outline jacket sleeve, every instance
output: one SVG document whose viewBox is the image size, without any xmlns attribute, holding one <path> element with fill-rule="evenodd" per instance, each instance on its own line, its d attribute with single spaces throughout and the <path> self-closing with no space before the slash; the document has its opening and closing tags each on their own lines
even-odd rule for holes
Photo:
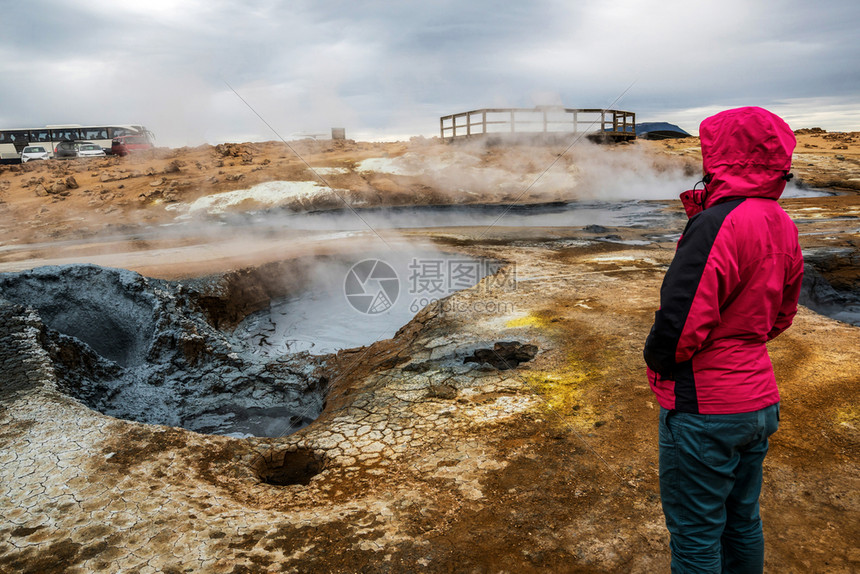
<svg viewBox="0 0 860 574">
<path fill-rule="evenodd" d="M 793 319 L 797 312 L 799 296 L 801 289 L 804 272 L 802 255 L 799 248 L 794 260 L 794 265 L 786 279 L 782 302 L 779 307 L 776 319 L 772 328 L 767 335 L 767 341 L 771 340 L 779 335 L 787 329 L 792 323 Z"/>
<path fill-rule="evenodd" d="M 666 274 L 661 290 L 661 305 L 655 316 L 655 322 L 645 343 L 644 358 L 649 367 L 663 378 L 673 380 L 677 364 L 687 361 L 700 349 L 710 333 L 720 322 L 720 308 L 740 282 L 736 248 L 729 233 L 719 233 L 726 223 L 724 217 L 710 217 L 703 213 L 690 221 L 679 243 L 676 254 Z"/>
</svg>

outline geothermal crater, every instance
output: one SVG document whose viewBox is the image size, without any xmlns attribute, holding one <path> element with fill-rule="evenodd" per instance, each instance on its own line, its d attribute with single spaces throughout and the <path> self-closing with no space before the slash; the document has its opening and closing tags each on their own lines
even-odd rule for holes
<svg viewBox="0 0 860 574">
<path fill-rule="evenodd" d="M 492 269 L 478 260 L 430 252 L 416 252 L 408 254 L 384 254 L 391 266 L 404 281 L 401 297 L 385 312 L 363 314 L 351 307 L 343 292 L 344 279 L 354 261 L 348 257 L 305 257 L 183 283 L 147 278 L 131 271 L 87 265 L 52 266 L 0 276 L 0 298 L 35 309 L 43 324 L 42 342 L 54 364 L 61 389 L 97 411 L 119 418 L 147 423 L 183 427 L 196 432 L 234 436 L 284 436 L 312 423 L 324 407 L 329 376 L 326 369 L 332 353 L 389 338 L 431 299 L 413 296 L 407 273 L 416 274 L 422 261 L 447 270 L 454 263 L 467 266 L 475 272 L 465 278 L 458 275 L 458 289 L 475 284 Z"/>
<path fill-rule="evenodd" d="M 155 424 L 179 426 L 200 432 L 239 436 L 284 434 L 311 422 L 322 408 L 325 358 L 309 356 L 291 356 L 265 362 L 257 360 L 208 319 L 206 309 L 199 301 L 205 294 L 180 284 L 147 278 L 129 271 L 85 265 L 46 267 L 27 272 L 4 275 L 0 281 L 0 297 L 35 309 L 44 324 L 43 343 L 53 361 L 61 389 L 96 410 L 120 418 Z"/>
</svg>

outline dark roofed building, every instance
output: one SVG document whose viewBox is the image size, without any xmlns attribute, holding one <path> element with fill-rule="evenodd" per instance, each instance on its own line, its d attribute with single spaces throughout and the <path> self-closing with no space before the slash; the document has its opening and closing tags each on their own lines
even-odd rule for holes
<svg viewBox="0 0 860 574">
<path fill-rule="evenodd" d="M 691 135 L 676 125 L 666 122 L 648 122 L 636 124 L 636 133 L 637 137 L 648 139 L 661 139 L 682 138 L 691 137 Z"/>
</svg>

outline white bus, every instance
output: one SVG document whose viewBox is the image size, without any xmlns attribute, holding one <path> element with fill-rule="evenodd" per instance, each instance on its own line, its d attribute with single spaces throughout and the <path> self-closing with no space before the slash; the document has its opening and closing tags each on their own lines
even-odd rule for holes
<svg viewBox="0 0 860 574">
<path fill-rule="evenodd" d="M 29 145 L 40 145 L 46 148 L 53 155 L 58 143 L 62 141 L 86 141 L 94 143 L 105 149 L 106 153 L 110 153 L 111 143 L 113 138 L 126 135 L 140 135 L 146 137 L 149 142 L 154 144 L 154 135 L 142 125 L 118 125 L 84 126 L 72 124 L 68 125 L 50 125 L 40 128 L 0 129 L 0 163 L 19 163 L 22 150 Z"/>
</svg>

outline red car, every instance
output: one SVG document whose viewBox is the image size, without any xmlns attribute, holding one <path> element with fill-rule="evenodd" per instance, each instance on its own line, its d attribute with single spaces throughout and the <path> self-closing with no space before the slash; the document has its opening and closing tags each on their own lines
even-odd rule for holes
<svg viewBox="0 0 860 574">
<path fill-rule="evenodd" d="M 112 140 L 111 153 L 115 155 L 124 156 L 128 155 L 130 152 L 144 150 L 154 148 L 148 137 L 141 135 L 127 135 L 117 137 Z"/>
</svg>

